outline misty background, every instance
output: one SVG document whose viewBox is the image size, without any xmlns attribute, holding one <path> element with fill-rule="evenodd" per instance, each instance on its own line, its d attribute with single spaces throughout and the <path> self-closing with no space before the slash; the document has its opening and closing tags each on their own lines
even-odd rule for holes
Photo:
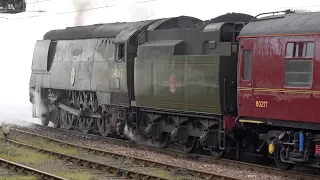
<svg viewBox="0 0 320 180">
<path fill-rule="evenodd" d="M 254 16 L 260 13 L 274 11 L 289 9 L 306 9 L 317 12 L 320 8 L 320 2 L 313 0 L 304 1 L 292 0 L 278 0 L 260 1 L 246 0 L 240 1 L 236 0 L 224 1 L 200 0 L 195 1 L 191 0 L 41 0 L 27 0 L 27 12 L 13 15 L 0 14 L 0 17 L 5 17 L 9 19 L 0 18 L 0 113 L 0 121 L 7 121 L 11 123 L 18 121 L 27 121 L 40 123 L 40 121 L 32 118 L 32 108 L 29 99 L 29 80 L 31 73 L 31 68 L 33 52 L 36 41 L 42 38 L 45 33 L 53 29 L 63 29 L 67 27 L 103 23 L 131 21 L 138 21 L 150 19 L 170 17 L 183 15 L 192 16 L 205 20 L 227 13 L 237 12 L 238 13 L 246 13 Z M 41 10 L 42 13 L 36 12 Z"/>
</svg>

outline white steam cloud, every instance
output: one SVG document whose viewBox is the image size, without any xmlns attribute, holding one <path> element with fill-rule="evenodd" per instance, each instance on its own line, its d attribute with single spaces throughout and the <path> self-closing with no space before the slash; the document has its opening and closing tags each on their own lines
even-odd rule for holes
<svg viewBox="0 0 320 180">
<path fill-rule="evenodd" d="M 141 144 L 139 143 L 150 146 L 155 146 L 155 147 L 157 146 L 157 142 L 153 142 L 152 140 L 144 138 L 144 137 L 138 135 L 133 133 L 131 128 L 129 126 L 125 125 L 124 132 L 124 133 L 128 139 L 129 138 L 132 142 L 133 141 L 136 143 Z"/>
<path fill-rule="evenodd" d="M 97 2 L 97 0 L 72 0 L 72 3 L 76 12 L 76 15 L 74 21 L 74 26 L 81 26 L 85 24 L 85 20 L 86 20 L 89 15 L 90 17 L 90 12 L 88 11 L 89 9 L 94 7 L 94 4 L 98 3 Z"/>
<path fill-rule="evenodd" d="M 40 118 L 42 115 L 47 113 L 48 112 L 48 108 L 47 107 L 43 101 L 41 97 L 40 93 L 38 93 L 37 91 L 33 91 L 31 92 L 34 98 L 34 101 L 36 110 L 35 114 L 37 115 L 35 116 Z"/>
<path fill-rule="evenodd" d="M 138 138 L 134 135 L 131 128 L 130 128 L 126 125 L 125 124 L 124 133 L 131 141 L 137 141 Z"/>
</svg>

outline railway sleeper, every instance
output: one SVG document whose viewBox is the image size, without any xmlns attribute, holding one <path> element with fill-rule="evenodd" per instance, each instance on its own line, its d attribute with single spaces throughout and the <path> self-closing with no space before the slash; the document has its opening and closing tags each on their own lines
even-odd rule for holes
<svg viewBox="0 0 320 180">
<path fill-rule="evenodd" d="M 151 175 L 149 175 L 130 170 L 123 169 L 115 166 L 101 163 L 92 161 L 69 155 L 51 151 L 43 149 L 29 145 L 18 142 L 12 140 L 8 140 L 8 142 L 9 142 L 16 145 L 22 146 L 35 150 L 40 151 L 44 153 L 51 154 L 60 158 L 61 159 L 75 163 L 80 161 L 80 165 L 81 164 L 86 167 L 91 167 L 89 168 L 96 169 L 105 170 L 110 173 L 114 174 L 121 177 L 125 177 L 132 174 L 133 175 L 137 175 L 137 177 L 142 177 L 147 176 L 151 178 L 151 179 L 155 179 L 168 180 L 165 178 L 159 177 Z"/>
</svg>

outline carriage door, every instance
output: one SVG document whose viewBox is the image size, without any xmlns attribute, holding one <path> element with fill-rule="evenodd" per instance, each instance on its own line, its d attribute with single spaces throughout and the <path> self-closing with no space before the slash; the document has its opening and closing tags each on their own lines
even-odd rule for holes
<svg viewBox="0 0 320 180">
<path fill-rule="evenodd" d="M 240 116 L 252 116 L 253 114 L 254 100 L 253 93 L 253 89 L 254 81 L 252 75 L 253 59 L 254 39 L 250 38 L 250 39 L 245 38 L 240 40 L 240 47 L 241 49 L 239 55 L 238 68 L 239 66 L 238 73 L 238 111 Z"/>
</svg>

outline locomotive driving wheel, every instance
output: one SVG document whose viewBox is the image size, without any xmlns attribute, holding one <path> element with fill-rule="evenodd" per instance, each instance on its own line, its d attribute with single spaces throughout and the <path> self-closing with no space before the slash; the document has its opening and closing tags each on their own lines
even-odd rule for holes
<svg viewBox="0 0 320 180">
<path fill-rule="evenodd" d="M 61 117 L 61 125 L 63 125 L 65 129 L 66 129 L 70 130 L 73 126 L 75 117 L 75 115 L 69 114 L 64 110 L 62 110 L 60 111 Z"/>
<path fill-rule="evenodd" d="M 41 121 L 42 125 L 47 126 L 48 126 L 49 122 L 49 119 L 45 117 L 41 117 Z"/>
<path fill-rule="evenodd" d="M 79 128 L 80 128 L 82 132 L 87 133 L 89 132 L 92 125 L 94 121 L 94 120 L 95 119 L 86 117 L 84 118 L 78 118 Z"/>
<path fill-rule="evenodd" d="M 108 136 L 109 132 L 110 134 L 111 129 L 111 125 L 109 119 L 109 118 L 107 115 L 105 119 L 101 118 L 97 119 L 97 126 L 100 134 L 105 137 Z"/>
</svg>

